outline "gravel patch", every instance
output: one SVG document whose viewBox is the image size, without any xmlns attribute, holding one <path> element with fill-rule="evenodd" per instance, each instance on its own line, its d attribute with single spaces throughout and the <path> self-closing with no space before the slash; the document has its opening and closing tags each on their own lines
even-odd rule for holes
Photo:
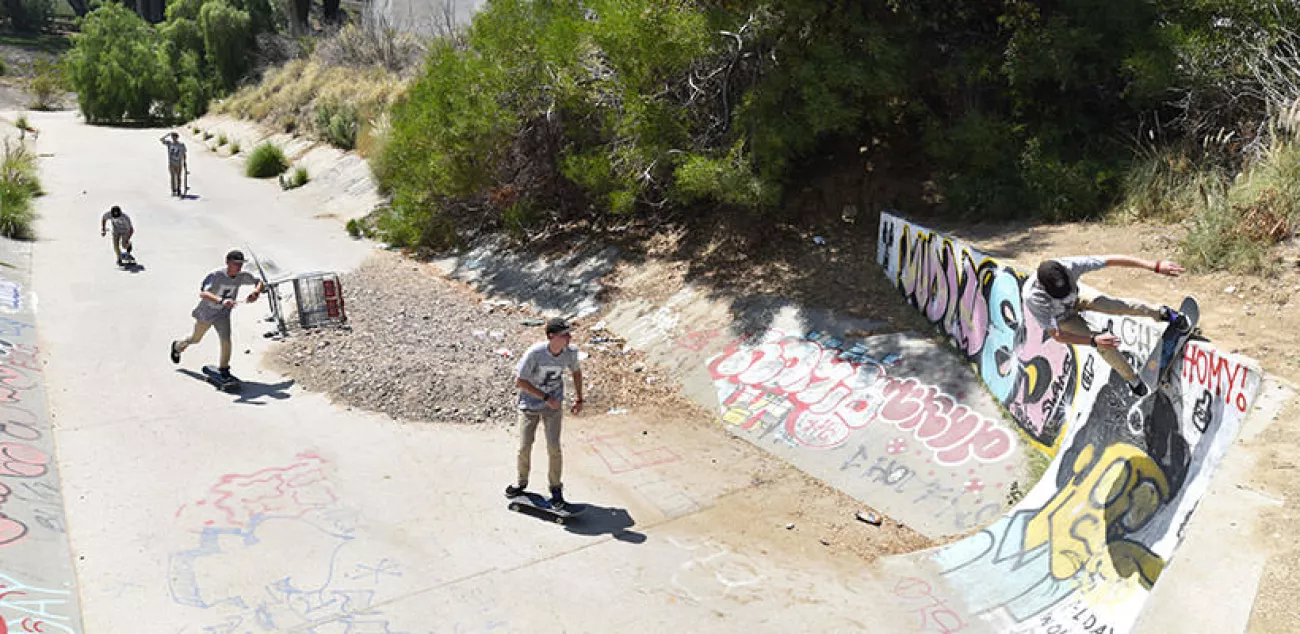
<svg viewBox="0 0 1300 634">
<path fill-rule="evenodd" d="M 293 330 L 292 336 L 275 346 L 269 356 L 271 366 L 309 390 L 327 393 L 338 402 L 402 419 L 478 424 L 511 423 L 514 419 L 513 369 L 524 349 L 545 338 L 541 316 L 514 302 L 487 300 L 460 282 L 445 278 L 435 266 L 410 260 L 394 253 L 382 252 L 367 260 L 359 269 L 341 276 L 350 329 Z M 655 373 L 639 352 L 626 350 L 623 342 L 587 323 L 575 323 L 574 338 L 582 356 L 588 414 L 684 400 L 676 392 L 676 382 Z"/>
</svg>

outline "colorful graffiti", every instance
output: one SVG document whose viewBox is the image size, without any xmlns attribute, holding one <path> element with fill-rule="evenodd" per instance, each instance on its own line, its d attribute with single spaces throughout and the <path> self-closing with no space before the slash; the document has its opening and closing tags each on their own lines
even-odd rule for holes
<svg viewBox="0 0 1300 634">
<path fill-rule="evenodd" d="M 71 591 L 66 590 L 50 589 L 23 582 L 10 575 L 0 573 L 0 634 L 24 632 L 51 634 L 58 632 L 77 632 L 75 610 Z"/>
<path fill-rule="evenodd" d="M 717 388 L 725 422 L 750 430 L 779 421 L 786 436 L 801 446 L 826 450 L 845 444 L 851 433 L 877 421 L 910 433 L 933 453 L 935 463 L 952 467 L 972 459 L 983 462 L 1001 461 L 1016 449 L 1012 433 L 1001 424 L 969 409 L 934 385 L 924 385 L 915 378 L 897 379 L 887 376 L 886 365 L 897 359 L 874 360 L 863 355 L 860 348 L 838 349 L 839 341 L 790 336 L 771 329 L 759 340 L 736 339 L 707 365 Z"/>
<path fill-rule="evenodd" d="M 1051 467 L 1012 512 L 973 536 L 921 556 L 938 565 L 940 573 L 925 587 L 942 587 L 958 617 L 996 624 L 999 631 L 1112 634 L 1128 630 L 1181 538 L 1180 532 L 1206 487 L 1189 483 L 1207 478 L 1236 434 L 1260 384 L 1259 370 L 1202 342 L 1190 342 L 1172 370 L 1180 379 L 1154 393 L 1148 408 L 1139 408 L 1130 387 L 1093 352 L 1053 343 L 1020 315 L 1019 274 L 949 239 L 886 214 L 881 218 L 882 265 L 910 302 L 950 335 L 1026 432 L 1058 449 Z M 1156 329 L 1127 317 L 1090 316 L 1093 325 L 1119 334 L 1127 354 L 1144 357 L 1155 347 Z M 976 305 L 951 307 L 954 296 Z"/>
<path fill-rule="evenodd" d="M 1024 319 L 1020 297 L 1024 276 L 973 249 L 890 215 L 882 213 L 879 261 L 906 299 L 932 323 L 943 330 L 975 366 L 995 397 L 1008 409 L 1021 428 L 1044 447 L 1054 447 L 1075 391 L 1077 355 L 1073 347 L 1052 340 L 1033 319 Z"/>
</svg>

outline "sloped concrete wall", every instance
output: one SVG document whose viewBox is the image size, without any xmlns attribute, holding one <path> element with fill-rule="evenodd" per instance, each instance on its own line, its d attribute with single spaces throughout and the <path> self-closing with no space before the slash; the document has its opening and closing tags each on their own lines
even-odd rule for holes
<svg viewBox="0 0 1300 634">
<path fill-rule="evenodd" d="M 44 383 L 42 353 L 36 326 L 37 300 L 31 289 L 31 245 L 0 238 L 0 264 L 5 265 L 0 276 L 0 632 L 82 632 L 77 585 L 66 527 L 62 489 Z M 99 254 L 106 263 L 111 254 L 107 245 Z"/>
<path fill-rule="evenodd" d="M 886 213 L 880 222 L 878 262 L 906 299 L 949 337 L 1024 432 L 1055 458 L 1042 479 L 1007 515 L 979 533 L 948 546 L 888 562 L 900 600 L 935 600 L 942 611 L 919 615 L 945 628 L 922 631 L 958 631 L 963 623 L 995 631 L 1065 633 L 1129 632 L 1149 593 L 1181 541 L 1181 530 L 1209 484 L 1209 479 L 1252 408 L 1262 380 L 1261 370 L 1253 360 L 1222 352 L 1208 342 L 1191 342 L 1172 368 L 1173 384 L 1158 394 L 1150 418 L 1128 415 L 1134 398 L 1124 382 L 1092 349 L 1057 344 L 1023 314 L 1019 292 L 1026 275 L 952 238 Z M 1160 336 L 1154 322 L 1086 315 L 1095 327 L 1108 326 L 1124 338 L 1123 351 L 1135 358 L 1145 358 Z"/>
</svg>

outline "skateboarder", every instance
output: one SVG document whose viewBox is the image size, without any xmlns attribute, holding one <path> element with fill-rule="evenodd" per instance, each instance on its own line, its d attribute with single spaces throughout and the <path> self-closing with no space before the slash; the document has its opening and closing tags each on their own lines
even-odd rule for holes
<svg viewBox="0 0 1300 634">
<path fill-rule="evenodd" d="M 1189 328 L 1188 320 L 1169 306 L 1157 306 L 1140 300 L 1110 297 L 1078 284 L 1080 275 L 1109 266 L 1141 268 L 1174 278 L 1184 273 L 1184 268 L 1175 262 L 1164 260 L 1151 261 L 1127 256 L 1113 255 L 1071 257 L 1045 260 L 1039 265 L 1036 275 L 1029 277 L 1022 289 L 1022 299 L 1025 311 L 1034 319 L 1056 340 L 1068 344 L 1094 346 L 1099 353 L 1129 384 L 1135 395 L 1140 397 L 1148 394 L 1148 388 L 1119 350 L 1120 337 L 1108 332 L 1093 332 L 1079 313 L 1084 310 L 1110 314 L 1142 316 L 1174 324 L 1181 329 Z"/>
<path fill-rule="evenodd" d="M 565 320 L 556 318 L 548 321 L 545 328 L 546 340 L 533 345 L 522 356 L 515 370 L 515 383 L 517 388 L 520 430 L 520 443 L 517 461 L 518 475 L 516 484 L 507 486 L 505 492 L 507 497 L 516 497 L 525 491 L 529 480 L 532 447 L 539 421 L 544 427 L 549 457 L 548 477 L 551 495 L 550 503 L 555 510 L 564 511 L 566 504 L 562 492 L 562 479 L 561 426 L 563 413 L 564 389 L 563 371 L 568 368 L 572 372 L 575 394 L 571 411 L 575 415 L 580 414 L 583 404 L 583 383 L 577 348 L 570 345 L 571 337 L 570 326 Z"/>
<path fill-rule="evenodd" d="M 198 343 L 210 327 L 215 327 L 220 338 L 220 359 L 217 367 L 222 379 L 229 381 L 234 380 L 229 370 L 232 345 L 230 314 L 237 301 L 237 293 L 241 285 L 254 284 L 255 288 L 246 298 L 247 303 L 255 302 L 264 290 L 263 282 L 256 276 L 242 270 L 245 258 L 240 250 L 232 250 L 226 256 L 226 267 L 210 272 L 203 280 L 199 294 L 201 301 L 192 312 L 195 322 L 192 333 L 186 337 L 172 342 L 170 348 L 170 358 L 173 363 L 179 363 L 181 355 L 190 345 Z"/>
<path fill-rule="evenodd" d="M 134 232 L 132 223 L 128 215 L 123 212 L 119 206 L 113 205 L 109 211 L 104 213 L 101 218 L 101 236 L 106 235 L 108 229 L 107 225 L 111 222 L 112 230 L 112 243 L 117 265 L 123 265 L 123 253 L 129 254 L 131 249 L 130 243 Z"/>
<path fill-rule="evenodd" d="M 182 196 L 182 173 L 187 171 L 187 157 L 186 146 L 180 141 L 178 133 L 174 131 L 163 136 L 160 140 L 167 149 L 172 196 Z"/>
</svg>

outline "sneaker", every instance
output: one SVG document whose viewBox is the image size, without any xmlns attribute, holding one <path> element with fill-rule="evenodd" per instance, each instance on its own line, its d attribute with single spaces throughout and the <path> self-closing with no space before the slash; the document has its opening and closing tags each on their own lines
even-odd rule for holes
<svg viewBox="0 0 1300 634">
<path fill-rule="evenodd" d="M 549 501 L 552 508 L 557 511 L 562 511 L 566 510 L 567 504 L 562 495 L 562 487 L 551 487 L 551 497 Z"/>
<path fill-rule="evenodd" d="M 175 364 L 179 363 L 181 357 L 181 353 L 177 348 L 175 340 L 170 344 L 170 357 L 171 361 Z"/>
<path fill-rule="evenodd" d="M 524 494 L 526 485 L 520 485 L 510 484 L 505 489 L 505 493 L 506 497 L 511 498 L 517 497 Z"/>
<path fill-rule="evenodd" d="M 232 381 L 236 379 L 231 373 L 228 367 L 226 368 L 219 368 L 219 374 L 222 379 L 226 381 Z"/>
<path fill-rule="evenodd" d="M 1174 325 L 1177 330 L 1181 332 L 1188 332 L 1191 326 L 1189 321 L 1186 316 L 1169 307 L 1164 307 L 1163 309 L 1165 320 Z"/>
</svg>

